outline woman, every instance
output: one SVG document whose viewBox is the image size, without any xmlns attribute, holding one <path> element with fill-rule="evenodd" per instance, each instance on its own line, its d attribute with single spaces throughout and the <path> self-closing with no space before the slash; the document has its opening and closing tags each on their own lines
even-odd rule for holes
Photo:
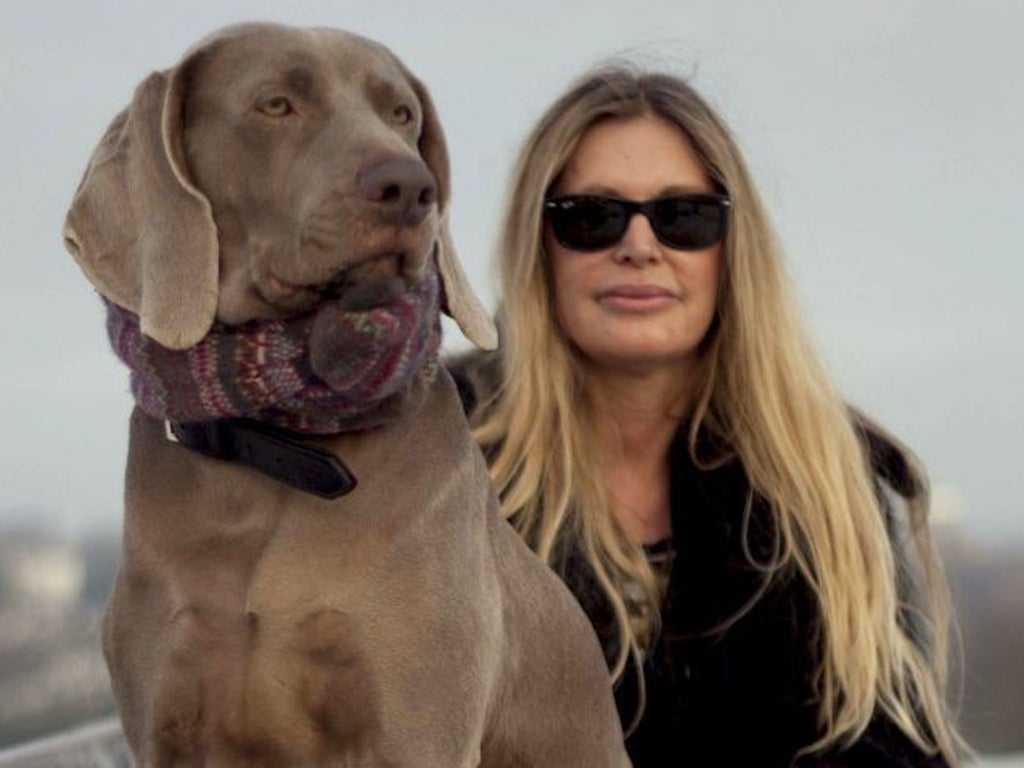
<svg viewBox="0 0 1024 768">
<path fill-rule="evenodd" d="M 508 517 L 537 553 L 561 574 L 590 616 L 606 650 L 635 766 L 693 765 L 945 766 L 955 764 L 960 743 L 945 711 L 943 694 L 948 598 L 927 538 L 925 485 L 909 454 L 843 403 L 807 344 L 785 279 L 775 236 L 739 151 L 723 122 L 687 84 L 671 76 L 611 68 L 583 78 L 548 110 L 526 143 L 515 173 L 500 243 L 503 349 L 499 358 L 470 357 L 453 366 Z M 903 550 L 906 531 L 914 533 L 916 560 Z M 898 495 L 900 514 L 886 503 Z"/>
</svg>

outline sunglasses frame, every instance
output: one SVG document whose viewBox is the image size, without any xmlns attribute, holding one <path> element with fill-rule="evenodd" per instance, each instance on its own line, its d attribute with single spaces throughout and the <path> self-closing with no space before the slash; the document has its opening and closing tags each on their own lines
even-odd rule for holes
<svg viewBox="0 0 1024 768">
<path fill-rule="evenodd" d="M 634 215 L 640 213 L 645 216 L 659 242 L 676 250 L 700 250 L 721 241 L 728 231 L 730 222 L 731 200 L 728 195 L 720 193 L 687 193 L 689 194 L 666 195 L 641 202 L 612 196 L 593 194 L 581 194 L 561 195 L 544 199 L 544 210 L 546 214 L 556 211 L 564 211 L 584 200 L 598 200 L 604 203 L 612 202 L 621 205 L 625 212 L 625 225 L 619 236 L 609 243 L 588 247 L 581 247 L 564 242 L 558 235 L 557 228 L 552 221 L 552 232 L 559 243 L 568 249 L 579 252 L 591 252 L 603 250 L 619 243 L 624 236 Z M 658 204 L 668 200 L 683 200 L 689 202 L 706 204 L 713 203 L 721 212 L 721 234 L 715 241 L 706 246 L 682 247 L 667 240 L 653 217 Z"/>
</svg>

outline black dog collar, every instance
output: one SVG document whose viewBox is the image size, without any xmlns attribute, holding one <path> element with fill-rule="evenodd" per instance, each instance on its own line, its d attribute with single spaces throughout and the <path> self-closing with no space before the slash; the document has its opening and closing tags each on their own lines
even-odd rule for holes
<svg viewBox="0 0 1024 768">
<path fill-rule="evenodd" d="M 340 459 L 329 451 L 306 444 L 285 430 L 252 420 L 242 419 L 226 419 L 200 422 L 180 422 L 164 421 L 167 438 L 203 455 L 244 465 L 294 488 L 328 499 L 335 499 L 352 491 L 357 483 L 356 478 Z"/>
</svg>

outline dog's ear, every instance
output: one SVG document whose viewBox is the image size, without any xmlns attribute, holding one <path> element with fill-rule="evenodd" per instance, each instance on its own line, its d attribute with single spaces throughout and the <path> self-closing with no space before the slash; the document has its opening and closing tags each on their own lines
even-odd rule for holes
<svg viewBox="0 0 1024 768">
<path fill-rule="evenodd" d="M 449 158 L 441 125 L 432 100 L 425 86 L 415 77 L 407 75 L 422 108 L 423 120 L 418 146 L 420 154 L 434 175 L 438 190 L 438 202 L 441 219 L 436 255 L 444 294 L 442 306 L 445 312 L 455 320 L 463 334 L 478 347 L 485 349 L 496 349 L 498 342 L 497 329 L 473 290 L 462 268 L 452 243 L 448 221 L 448 213 L 451 191 Z"/>
<path fill-rule="evenodd" d="M 480 349 L 491 350 L 498 348 L 498 332 L 493 321 L 474 292 L 455 254 L 446 214 L 442 222 L 436 250 L 438 267 L 444 292 L 443 305 L 446 313 L 455 319 L 464 335 Z"/>
<path fill-rule="evenodd" d="M 216 317 L 218 281 L 218 237 L 208 199 L 189 181 L 183 155 L 184 104 L 189 56 L 176 69 L 152 74 L 136 88 L 132 104 L 113 121 L 93 154 L 67 215 L 63 232 L 65 245 L 93 285 L 107 298 L 139 315 L 142 332 L 166 347 L 180 350 L 194 345 L 207 334 Z"/>
</svg>

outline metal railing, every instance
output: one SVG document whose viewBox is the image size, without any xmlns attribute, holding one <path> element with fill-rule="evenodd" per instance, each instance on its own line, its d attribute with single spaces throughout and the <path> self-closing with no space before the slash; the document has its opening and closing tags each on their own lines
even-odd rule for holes
<svg viewBox="0 0 1024 768">
<path fill-rule="evenodd" d="M 92 722 L 71 730 L 57 734 L 9 749 L 0 749 L 0 768 L 133 768 L 132 756 L 123 736 L 119 720 L 114 717 Z M 973 768 L 1024 768 L 1024 754 L 983 757 L 973 764 Z"/>
<path fill-rule="evenodd" d="M 71 730 L 40 739 L 14 748 L 0 750 L 0 768 L 132 768 L 133 764 L 130 752 L 122 733 L 118 718 L 108 718 L 89 723 Z"/>
</svg>

